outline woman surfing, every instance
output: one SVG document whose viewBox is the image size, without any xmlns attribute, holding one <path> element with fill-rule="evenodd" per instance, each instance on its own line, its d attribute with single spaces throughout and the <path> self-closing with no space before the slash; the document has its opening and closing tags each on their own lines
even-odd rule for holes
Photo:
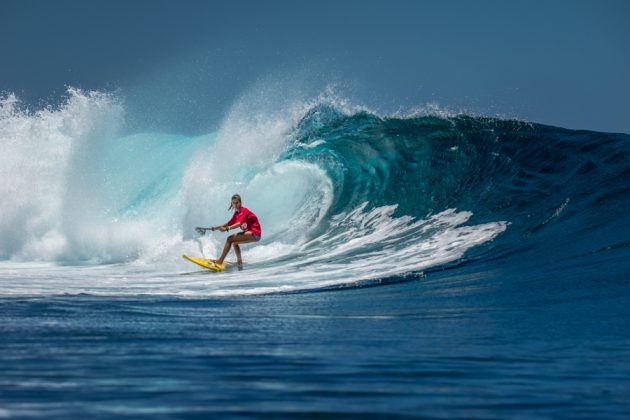
<svg viewBox="0 0 630 420">
<path fill-rule="evenodd" d="M 216 260 L 210 260 L 222 267 L 225 258 L 229 252 L 230 248 L 233 246 L 237 259 L 237 266 L 242 268 L 242 261 L 240 248 L 240 244 L 254 242 L 261 240 L 261 227 L 257 217 L 252 211 L 242 206 L 242 201 L 239 194 L 234 194 L 231 199 L 231 204 L 229 210 L 234 209 L 235 212 L 230 220 L 224 224 L 207 228 L 195 228 L 198 232 L 203 234 L 207 230 L 229 231 L 239 227 L 243 231 L 230 235 L 226 240 L 222 255 Z"/>
</svg>

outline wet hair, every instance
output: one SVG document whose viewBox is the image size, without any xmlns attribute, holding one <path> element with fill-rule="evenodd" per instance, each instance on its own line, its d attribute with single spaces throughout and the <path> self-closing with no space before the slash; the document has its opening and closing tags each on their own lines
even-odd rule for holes
<svg viewBox="0 0 630 420">
<path fill-rule="evenodd" d="M 230 206 L 228 210 L 228 211 L 233 209 L 234 207 L 232 203 L 232 200 L 237 199 L 241 204 L 242 206 L 242 200 L 240 195 L 238 194 L 234 194 L 231 198 L 230 202 Z"/>
</svg>

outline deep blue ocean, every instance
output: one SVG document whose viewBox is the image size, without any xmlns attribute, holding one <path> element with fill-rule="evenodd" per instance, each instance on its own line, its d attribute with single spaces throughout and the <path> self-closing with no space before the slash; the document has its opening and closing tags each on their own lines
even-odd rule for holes
<svg viewBox="0 0 630 420">
<path fill-rule="evenodd" d="M 601 419 L 630 418 L 630 135 L 562 129 L 525 121 L 432 111 L 387 116 L 328 96 L 274 110 L 240 104 L 229 110 L 219 130 L 199 135 L 128 130 L 125 102 L 111 94 L 70 89 L 66 103 L 34 111 L 25 109 L 14 95 L 2 98 L 0 112 L 0 418 L 110 418 L 114 416 L 165 418 L 508 418 Z M 217 257 L 226 236 L 218 231 L 199 237 L 193 227 L 222 224 L 230 218 L 229 200 L 235 192 L 260 219 L 264 234 L 260 243 L 243 245 L 244 269 L 215 273 L 190 264 L 181 255 Z"/>
</svg>

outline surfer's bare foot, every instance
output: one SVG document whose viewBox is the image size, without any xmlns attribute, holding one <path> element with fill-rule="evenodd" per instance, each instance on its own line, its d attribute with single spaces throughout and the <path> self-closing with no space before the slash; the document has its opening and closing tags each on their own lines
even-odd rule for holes
<svg viewBox="0 0 630 420">
<path fill-rule="evenodd" d="M 243 269 L 243 265 L 242 261 L 237 261 L 237 266 L 238 270 L 242 270 Z"/>
</svg>

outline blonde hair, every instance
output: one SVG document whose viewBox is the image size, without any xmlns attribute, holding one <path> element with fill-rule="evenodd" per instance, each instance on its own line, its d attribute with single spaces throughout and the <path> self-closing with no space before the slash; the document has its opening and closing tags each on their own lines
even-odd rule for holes
<svg viewBox="0 0 630 420">
<path fill-rule="evenodd" d="M 236 199 L 242 204 L 242 200 L 240 195 L 239 194 L 235 194 L 231 197 L 230 204 L 230 208 L 229 206 L 228 211 L 233 209 L 234 208 L 234 204 L 233 206 L 232 202 L 235 198 Z"/>
</svg>

